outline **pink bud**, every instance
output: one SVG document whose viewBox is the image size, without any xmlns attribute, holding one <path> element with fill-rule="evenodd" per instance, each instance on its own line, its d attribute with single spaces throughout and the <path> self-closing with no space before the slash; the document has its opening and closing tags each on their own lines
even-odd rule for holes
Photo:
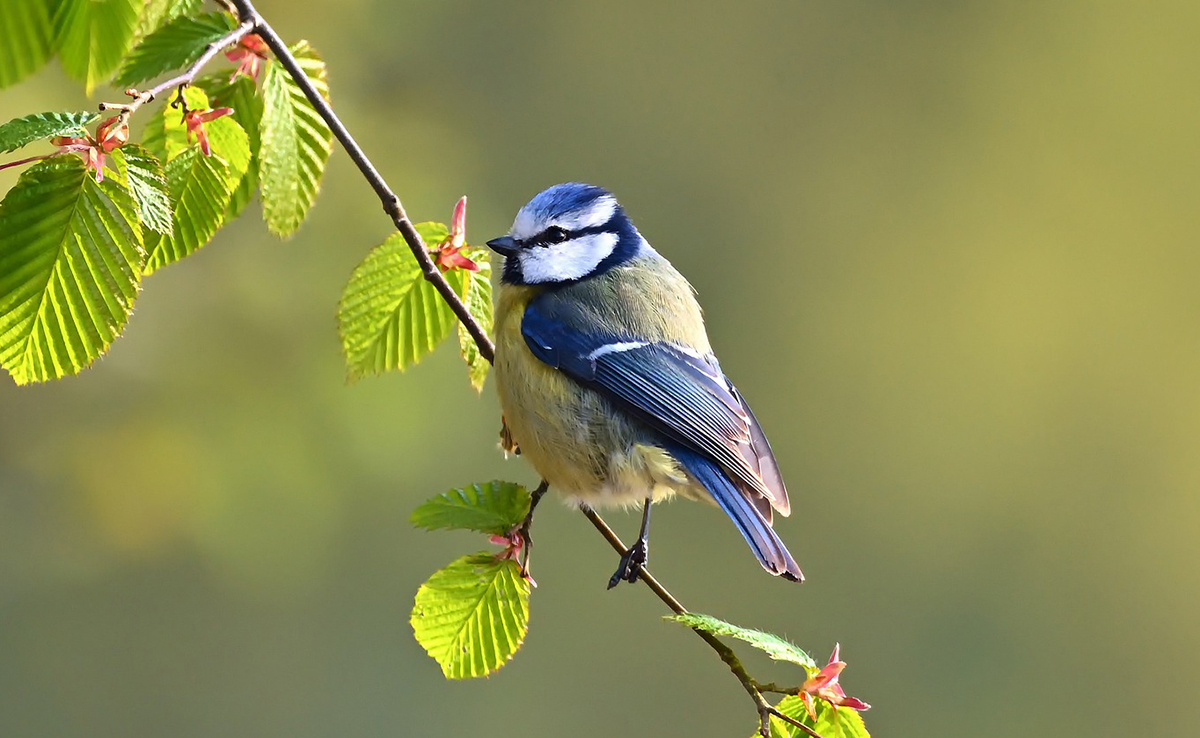
<svg viewBox="0 0 1200 738">
<path fill-rule="evenodd" d="M 845 707 L 856 710 L 868 710 L 870 705 L 857 698 L 847 696 L 838 682 L 839 676 L 848 664 L 840 660 L 840 644 L 837 644 L 826 666 L 822 667 L 816 674 L 805 681 L 801 688 L 801 695 L 810 716 L 815 720 L 814 696 L 825 700 L 835 707 Z"/>
<path fill-rule="evenodd" d="M 457 202 L 454 208 L 451 224 L 449 241 L 452 246 L 460 248 L 465 244 L 465 220 L 467 200 L 467 196 L 462 196 Z"/>
</svg>

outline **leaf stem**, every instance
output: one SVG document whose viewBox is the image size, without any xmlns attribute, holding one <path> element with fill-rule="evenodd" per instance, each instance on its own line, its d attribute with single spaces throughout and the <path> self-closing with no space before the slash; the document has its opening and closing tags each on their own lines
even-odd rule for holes
<svg viewBox="0 0 1200 738">
<path fill-rule="evenodd" d="M 494 347 L 484 328 L 480 325 L 437 267 L 421 237 L 408 217 L 400 201 L 333 110 L 304 73 L 284 42 L 248 0 L 231 0 L 244 24 L 249 23 L 271 50 L 317 111 L 379 198 L 384 210 L 390 217 L 420 265 L 424 278 L 433 285 L 471 335 L 482 356 L 490 363 L 494 361 Z"/>
<path fill-rule="evenodd" d="M 326 123 L 373 190 L 420 265 L 424 276 L 436 289 L 468 331 L 483 357 L 490 363 L 494 363 L 494 346 L 488 335 L 434 264 L 427 248 L 397 197 L 325 99 L 320 94 L 301 68 L 287 46 L 270 25 L 257 11 L 250 0 L 229 0 L 237 9 L 242 24 L 239 30 L 249 25 L 264 41 Z M 711 647 L 728 667 L 754 702 L 759 715 L 762 735 L 766 738 L 770 735 L 770 716 L 775 715 L 800 727 L 815 738 L 821 738 L 815 731 L 785 716 L 766 702 L 756 682 L 748 673 L 732 649 L 713 635 L 697 629 L 692 630 Z M 643 566 L 639 566 L 639 577 L 667 607 L 677 614 L 684 614 L 688 610 Z M 624 555 L 628 550 L 619 537 L 595 510 L 582 504 L 579 509 L 616 551 Z"/>
</svg>

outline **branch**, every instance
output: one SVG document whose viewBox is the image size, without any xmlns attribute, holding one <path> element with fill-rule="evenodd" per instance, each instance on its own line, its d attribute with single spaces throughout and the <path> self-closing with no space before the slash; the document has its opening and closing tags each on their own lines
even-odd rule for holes
<svg viewBox="0 0 1200 738">
<path fill-rule="evenodd" d="M 432 284 L 468 331 L 483 357 L 490 363 L 494 363 L 494 346 L 487 334 L 435 265 L 423 241 L 408 217 L 400 201 L 333 110 L 304 73 L 286 45 L 270 25 L 257 11 L 250 0 L 229 0 L 236 8 L 243 27 L 248 24 L 261 37 L 331 130 L 373 190 L 420 265 L 424 278 Z M 770 736 L 770 716 L 775 715 L 800 727 L 815 738 L 822 738 L 811 729 L 785 716 L 766 702 L 756 682 L 748 673 L 731 648 L 711 634 L 693 628 L 695 633 L 711 647 L 728 667 L 754 702 L 760 718 L 762 736 Z M 686 613 L 687 609 L 643 566 L 638 566 L 639 578 L 676 614 Z M 617 552 L 625 555 L 627 548 L 601 516 L 588 506 L 580 506 L 581 511 Z"/>
<path fill-rule="evenodd" d="M 692 628 L 693 632 L 713 649 L 734 675 L 755 704 L 760 718 L 760 730 L 764 738 L 769 738 L 770 732 L 769 716 L 774 715 L 799 727 L 815 738 L 823 738 L 809 727 L 783 714 L 768 703 L 763 696 L 763 691 L 768 691 L 749 675 L 733 650 L 717 637 L 705 631 Z M 580 510 L 608 542 L 615 551 L 623 556 L 629 551 L 620 538 L 595 510 L 585 504 L 580 504 Z M 688 610 L 643 566 L 638 564 L 638 576 L 675 614 L 686 614 Z M 766 685 L 771 691 L 782 692 L 774 683 Z"/>
<path fill-rule="evenodd" d="M 142 106 L 166 91 L 173 89 L 179 90 L 179 98 L 171 105 L 182 104 L 186 115 L 187 111 L 182 95 L 183 88 L 191 84 L 204 66 L 210 62 L 221 50 L 239 41 L 254 29 L 254 24 L 248 21 L 243 21 L 233 30 L 219 39 L 207 45 L 201 55 L 186 71 L 159 84 L 143 92 L 131 88 L 125 92 L 133 99 L 128 103 L 112 103 L 102 102 L 98 104 L 99 111 L 120 110 L 119 116 L 108 130 L 118 130 L 123 128 L 127 133 L 129 118 Z M 0 170 L 48 158 L 64 152 L 74 150 L 78 151 L 89 147 L 74 148 L 68 146 L 59 148 L 56 152 L 0 164 Z"/>
<path fill-rule="evenodd" d="M 120 110 L 118 126 L 128 122 L 130 116 L 143 105 L 151 101 L 164 92 L 173 89 L 181 90 L 192 83 L 201 70 L 206 65 L 223 49 L 238 42 L 245 36 L 254 30 L 254 23 L 243 20 L 234 30 L 217 40 L 207 45 L 199 58 L 183 73 L 167 80 L 143 92 L 131 89 L 125 92 L 133 98 L 130 103 L 99 103 L 100 111 L 111 110 Z"/>
<path fill-rule="evenodd" d="M 328 125 L 337 139 L 379 198 L 385 212 L 389 215 L 419 264 L 424 278 L 433 285 L 471 335 L 481 354 L 490 364 L 494 358 L 494 347 L 486 331 L 473 316 L 437 267 L 398 198 L 379 173 L 328 103 L 301 69 L 284 42 L 248 0 L 231 0 L 244 24 L 250 23 L 305 95 L 317 112 Z"/>
</svg>

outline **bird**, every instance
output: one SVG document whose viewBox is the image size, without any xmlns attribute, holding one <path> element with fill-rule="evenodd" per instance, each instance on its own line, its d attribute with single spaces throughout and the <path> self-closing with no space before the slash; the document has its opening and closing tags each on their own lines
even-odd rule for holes
<svg viewBox="0 0 1200 738">
<path fill-rule="evenodd" d="M 773 511 L 788 517 L 791 504 L 776 460 L 761 426 L 741 394 L 725 376 L 711 348 L 700 307 L 691 284 L 643 237 L 614 196 L 599 186 L 570 181 L 541 191 L 519 210 L 507 235 L 486 242 L 502 259 L 494 320 L 495 350 L 494 376 L 503 420 L 502 438 L 509 438 L 548 484 L 573 502 L 590 506 L 643 506 L 639 539 L 623 556 L 608 585 L 636 581 L 648 559 L 650 506 L 675 495 L 713 502 L 729 516 L 765 570 L 786 580 L 804 581 L 801 570 L 773 528 Z"/>
</svg>

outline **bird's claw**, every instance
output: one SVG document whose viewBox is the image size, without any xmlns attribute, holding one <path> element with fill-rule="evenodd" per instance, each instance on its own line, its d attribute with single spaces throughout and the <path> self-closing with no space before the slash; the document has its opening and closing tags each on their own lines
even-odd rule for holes
<svg viewBox="0 0 1200 738">
<path fill-rule="evenodd" d="M 612 589 L 623 580 L 632 583 L 637 583 L 641 569 L 648 562 L 648 542 L 644 539 L 639 539 L 621 558 L 617 569 L 609 580 L 608 589 Z"/>
</svg>

